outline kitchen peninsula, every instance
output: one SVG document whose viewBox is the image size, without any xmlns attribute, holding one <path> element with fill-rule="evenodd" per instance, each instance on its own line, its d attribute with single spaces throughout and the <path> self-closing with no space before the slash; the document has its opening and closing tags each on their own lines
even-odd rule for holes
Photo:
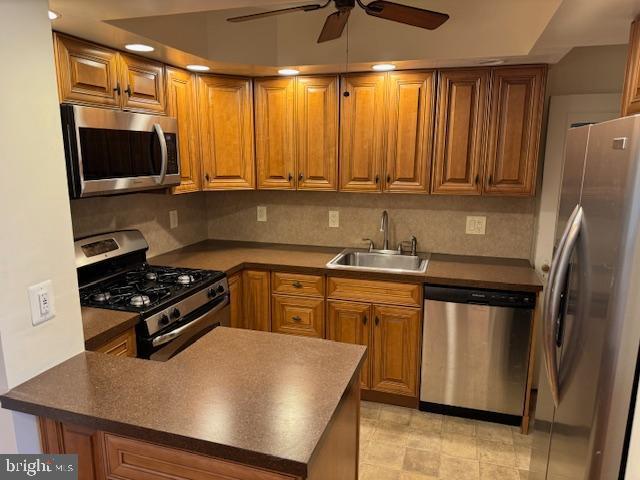
<svg viewBox="0 0 640 480">
<path fill-rule="evenodd" d="M 360 370 L 366 354 L 363 346 L 254 331 L 220 327 L 203 337 L 188 349 L 166 363 L 87 352 L 82 353 L 26 382 L 0 397 L 2 407 L 39 416 L 43 449 L 52 453 L 79 452 L 79 479 L 121 478 L 133 480 L 167 475 L 172 478 L 224 479 L 357 479 L 359 427 Z"/>
</svg>

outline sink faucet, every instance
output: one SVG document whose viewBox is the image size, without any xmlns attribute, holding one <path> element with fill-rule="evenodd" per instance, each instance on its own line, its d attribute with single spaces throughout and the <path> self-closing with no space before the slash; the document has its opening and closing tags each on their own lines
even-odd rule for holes
<svg viewBox="0 0 640 480">
<path fill-rule="evenodd" d="M 382 214 L 381 222 L 380 227 L 380 231 L 384 233 L 383 250 L 388 250 L 389 248 L 389 244 L 388 246 L 389 240 L 388 223 L 388 214 L 386 210 L 384 210 Z"/>
</svg>

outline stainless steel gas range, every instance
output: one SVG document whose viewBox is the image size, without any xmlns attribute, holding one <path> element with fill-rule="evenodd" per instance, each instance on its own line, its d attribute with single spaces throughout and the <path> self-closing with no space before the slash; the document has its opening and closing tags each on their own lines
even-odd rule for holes
<svg viewBox="0 0 640 480">
<path fill-rule="evenodd" d="M 141 232 L 134 230 L 122 230 L 75 240 L 75 254 L 81 301 L 82 306 L 134 312 L 140 316 L 136 328 L 138 357 L 154 360 L 164 361 L 176 355 L 217 326 L 229 324 L 229 290 L 225 272 L 207 270 L 156 266 L 147 263 L 146 254 L 149 247 Z"/>
</svg>

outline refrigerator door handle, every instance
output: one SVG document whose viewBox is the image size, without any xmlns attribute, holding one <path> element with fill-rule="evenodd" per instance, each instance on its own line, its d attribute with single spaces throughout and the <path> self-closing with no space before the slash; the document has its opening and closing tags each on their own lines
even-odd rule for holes
<svg viewBox="0 0 640 480">
<path fill-rule="evenodd" d="M 569 269 L 571 256 L 580 234 L 583 220 L 583 208 L 578 204 L 573 211 L 560 240 L 556 254 L 553 259 L 549 276 L 549 280 L 545 297 L 543 316 L 543 347 L 547 374 L 554 403 L 558 407 L 560 395 L 559 376 L 559 369 L 557 357 L 556 334 L 557 319 L 560 313 L 562 292 Z"/>
</svg>

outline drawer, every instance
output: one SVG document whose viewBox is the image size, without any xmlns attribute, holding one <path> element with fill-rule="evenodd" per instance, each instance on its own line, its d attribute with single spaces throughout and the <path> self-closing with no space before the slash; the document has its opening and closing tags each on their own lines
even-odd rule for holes
<svg viewBox="0 0 640 480">
<path fill-rule="evenodd" d="M 134 329 L 130 329 L 95 349 L 95 351 L 112 355 L 119 356 L 136 357 L 137 352 L 135 331 Z"/>
<path fill-rule="evenodd" d="M 307 296 L 324 296 L 324 276 L 320 275 L 310 275 L 293 273 L 279 272 L 272 272 L 272 293 Z"/>
<path fill-rule="evenodd" d="M 272 332 L 324 338 L 324 300 L 320 298 L 308 298 L 278 295 L 273 295 L 272 302 L 273 307 L 272 316 Z"/>
<path fill-rule="evenodd" d="M 351 278 L 329 277 L 327 283 L 328 297 L 335 299 L 367 302 L 379 304 L 403 305 L 420 307 L 422 303 L 422 285 L 381 281 L 353 279 Z"/>
</svg>

